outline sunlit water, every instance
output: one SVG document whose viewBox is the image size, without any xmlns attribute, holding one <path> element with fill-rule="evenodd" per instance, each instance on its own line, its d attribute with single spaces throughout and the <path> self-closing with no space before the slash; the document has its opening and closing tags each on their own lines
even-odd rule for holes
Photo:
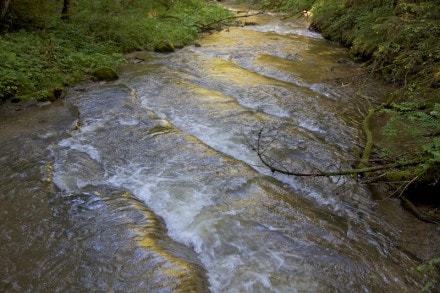
<svg viewBox="0 0 440 293">
<path fill-rule="evenodd" d="M 258 132 L 262 129 L 265 153 L 293 171 L 308 172 L 349 168 L 355 160 L 353 148 L 361 143 L 355 122 L 359 117 L 359 102 L 341 87 L 327 82 L 331 78 L 349 76 L 358 69 L 344 49 L 321 38 L 319 34 L 308 31 L 305 22 L 290 19 L 283 21 L 276 15 L 265 14 L 249 19 L 258 23 L 254 26 L 235 27 L 205 36 L 200 41 L 201 47 L 187 47 L 173 54 L 137 53 L 129 56 L 131 63 L 121 68 L 122 76 L 117 82 L 81 85 L 71 90 L 67 98 L 50 106 L 5 116 L 0 122 L 0 160 L 3 170 L 0 176 L 1 203 L 0 210 L 1 245 L 0 290 L 5 291 L 26 291 L 207 292 L 387 292 L 414 291 L 423 286 L 423 279 L 414 269 L 420 259 L 402 248 L 402 227 L 398 221 L 388 219 L 365 185 L 350 177 L 303 179 L 274 174 L 260 162 L 255 152 Z M 389 208 L 394 219 L 403 216 L 397 205 L 390 204 Z"/>
</svg>

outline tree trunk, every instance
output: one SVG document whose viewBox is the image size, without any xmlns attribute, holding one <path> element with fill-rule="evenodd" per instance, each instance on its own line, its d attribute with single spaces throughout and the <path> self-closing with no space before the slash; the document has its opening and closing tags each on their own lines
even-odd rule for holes
<svg viewBox="0 0 440 293">
<path fill-rule="evenodd" d="M 2 22 L 7 13 L 11 0 L 0 0 L 0 23 Z"/>
<path fill-rule="evenodd" d="M 67 20 L 69 19 L 69 15 L 71 3 L 71 0 L 64 0 L 63 2 L 62 15 L 62 19 Z"/>
</svg>

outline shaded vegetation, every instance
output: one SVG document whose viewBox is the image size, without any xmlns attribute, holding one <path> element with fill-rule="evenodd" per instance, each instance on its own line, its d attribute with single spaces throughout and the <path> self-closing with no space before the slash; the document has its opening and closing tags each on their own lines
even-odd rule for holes
<svg viewBox="0 0 440 293">
<path fill-rule="evenodd" d="M 380 159 L 386 162 L 419 160 L 420 164 L 414 166 L 385 172 L 385 180 L 395 183 L 400 195 L 413 186 L 432 186 L 431 196 L 439 196 L 437 182 L 440 178 L 440 36 L 440 6 L 437 1 L 412 1 L 408 0 L 392 1 L 334 1 L 325 5 L 321 2 L 315 4 L 312 9 L 315 16 L 312 24 L 327 37 L 348 45 L 353 54 L 367 60 L 370 69 L 395 86 L 396 90 L 389 96 L 381 109 L 375 113 L 375 120 L 386 121 L 380 126 L 381 134 L 376 136 L 376 150 L 380 152 Z"/>
<path fill-rule="evenodd" d="M 434 258 L 425 263 L 421 265 L 417 266 L 416 270 L 425 277 L 425 283 L 422 289 L 422 292 L 428 292 L 432 291 L 436 292 L 435 290 L 439 287 L 438 272 L 440 269 L 440 257 L 436 258 Z"/>
<path fill-rule="evenodd" d="M 260 136 L 256 151 L 262 162 L 274 172 L 298 176 L 325 176 L 362 174 L 366 182 L 384 182 L 390 186 L 393 195 L 401 197 L 402 206 L 409 210 L 420 220 L 435 224 L 440 224 L 440 215 L 438 207 L 440 203 L 440 4 L 438 0 L 257 0 L 258 4 L 265 8 L 274 9 L 287 12 L 288 16 L 310 17 L 312 28 L 322 33 L 324 37 L 345 45 L 357 59 L 364 62 L 370 73 L 383 80 L 395 89 L 382 101 L 374 101 L 365 95 L 362 86 L 356 95 L 365 103 L 370 105 L 366 112 L 362 127 L 365 134 L 366 146 L 359 159 L 359 164 L 354 169 L 331 172 L 319 171 L 313 174 L 306 174 L 289 171 L 276 160 L 265 156 L 264 148 L 260 148 Z M 434 258 L 415 268 L 426 278 L 421 292 L 437 292 L 439 288 L 438 278 L 440 271 L 439 258 Z"/>
<path fill-rule="evenodd" d="M 311 28 L 318 30 L 327 38 L 341 43 L 349 47 L 354 56 L 365 63 L 370 72 L 381 78 L 394 87 L 394 91 L 379 106 L 372 106 L 365 114 L 367 118 L 364 123 L 364 131 L 372 145 L 367 144 L 374 151 L 367 157 L 362 157 L 361 162 L 364 168 L 376 164 L 385 165 L 396 164 L 404 167 L 382 170 L 377 174 L 370 174 L 368 178 L 370 182 L 378 180 L 390 183 L 398 196 L 421 188 L 432 197 L 439 197 L 440 163 L 440 6 L 438 0 L 281 0 L 264 0 L 257 2 L 262 6 L 279 10 L 295 15 L 301 16 L 306 12 L 311 18 Z M 365 99 L 360 88 L 359 97 Z M 414 165 L 409 162 L 420 162 Z M 374 163 L 366 161 L 374 159 Z"/>
<path fill-rule="evenodd" d="M 72 0 L 68 8 L 63 10 L 63 1 L 57 0 L 12 0 L 1 23 L 0 44 L 0 101 L 12 98 L 29 98 L 34 96 L 41 100 L 46 99 L 37 93 L 75 83 L 85 78 L 87 72 L 91 72 L 100 67 L 114 68 L 123 61 L 123 53 L 136 50 L 152 50 L 160 44 L 166 43 L 178 48 L 188 44 L 196 38 L 206 24 L 222 19 L 229 15 L 227 11 L 211 3 L 200 0 L 183 0 L 179 1 L 169 0 L 144 1 L 140 0 L 98 0 L 94 1 Z"/>
</svg>

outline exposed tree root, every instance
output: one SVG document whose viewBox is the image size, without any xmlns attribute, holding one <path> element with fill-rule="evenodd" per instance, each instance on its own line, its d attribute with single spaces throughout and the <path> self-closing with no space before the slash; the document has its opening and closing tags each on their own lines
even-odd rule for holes
<svg viewBox="0 0 440 293">
<path fill-rule="evenodd" d="M 440 225 L 440 219 L 437 218 L 426 214 L 420 211 L 411 201 L 404 197 L 401 197 L 401 202 L 402 206 L 410 212 L 417 218 L 422 221 L 434 224 Z"/>
</svg>

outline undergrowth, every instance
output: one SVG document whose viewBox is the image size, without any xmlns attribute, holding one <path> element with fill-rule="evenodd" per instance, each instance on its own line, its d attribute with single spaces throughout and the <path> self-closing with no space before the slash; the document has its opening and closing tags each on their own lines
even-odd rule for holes
<svg viewBox="0 0 440 293">
<path fill-rule="evenodd" d="M 385 98 L 386 102 L 377 107 L 372 106 L 368 112 L 375 111 L 372 118 L 374 129 L 375 162 L 370 163 L 382 165 L 393 164 L 401 167 L 388 169 L 368 177 L 366 181 L 375 180 L 388 183 L 392 188 L 392 194 L 403 197 L 401 202 L 409 204 L 408 200 L 436 205 L 440 202 L 440 30 L 440 5 L 438 0 L 263 0 L 257 1 L 261 6 L 281 10 L 294 15 L 311 17 L 311 28 L 320 32 L 327 38 L 347 46 L 355 57 L 364 63 L 371 73 L 385 81 L 395 89 Z M 424 292 L 439 292 L 439 258 L 435 258 L 416 268 L 425 278 L 425 285 L 420 289 Z M 413 213 L 420 219 L 432 223 L 440 223 L 439 218 L 433 215 L 422 213 L 411 203 Z"/>
<path fill-rule="evenodd" d="M 263 0 L 257 2 L 262 6 L 276 9 L 300 16 L 304 10 L 308 11 L 307 15 L 311 17 L 311 27 L 322 33 L 324 37 L 344 44 L 358 60 L 362 60 L 370 71 L 396 89 L 386 99 L 383 109 L 375 114 L 374 119 L 388 120 L 383 125 L 381 139 L 386 140 L 389 148 L 376 150 L 384 164 L 396 161 L 420 162 L 400 170 L 393 170 L 380 177 L 385 180 L 394 181 L 405 188 L 419 184 L 433 186 L 437 185 L 440 179 L 440 6 L 438 0 L 394 0 L 390 1 L 376 0 Z"/>
<path fill-rule="evenodd" d="M 384 139 L 400 141 L 397 136 L 404 136 L 406 141 L 410 142 L 412 147 L 410 154 L 405 155 L 404 159 L 410 160 L 419 157 L 421 163 L 414 168 L 413 178 L 404 178 L 411 181 L 417 176 L 430 184 L 436 184 L 440 176 L 438 168 L 440 163 L 440 7 L 437 0 L 414 1 L 410 0 L 383 1 L 379 0 L 367 1 L 340 0 L 316 1 L 312 9 L 314 16 L 312 25 L 330 39 L 338 41 L 348 46 L 353 54 L 366 60 L 370 70 L 397 88 L 388 98 L 388 102 L 383 112 L 387 113 L 388 121 L 383 129 Z M 397 148 L 392 157 L 402 159 L 402 151 Z M 421 180 L 414 180 L 415 185 Z"/>
<path fill-rule="evenodd" d="M 436 291 L 439 287 L 440 283 L 438 279 L 438 277 L 440 269 L 440 257 L 436 258 L 434 258 L 425 263 L 421 265 L 417 266 L 416 270 L 425 277 L 425 281 L 424 285 L 422 289 L 422 292 L 438 292 Z"/>
<path fill-rule="evenodd" d="M 103 66 L 114 67 L 124 61 L 123 53 L 138 50 L 151 50 L 159 43 L 165 41 L 170 42 L 178 48 L 188 44 L 196 38 L 206 24 L 224 18 L 230 13 L 215 4 L 199 0 L 183 0 L 179 1 L 167 0 L 146 1 L 138 0 L 99 0 L 95 1 L 77 0 L 72 2 L 67 20 L 61 18 L 62 1 L 44 0 L 39 1 L 23 0 L 11 1 L 10 12 L 1 24 L 0 41 L 0 100 L 28 97 L 32 93 L 74 84 L 86 77 L 86 73 L 95 68 Z"/>
</svg>

